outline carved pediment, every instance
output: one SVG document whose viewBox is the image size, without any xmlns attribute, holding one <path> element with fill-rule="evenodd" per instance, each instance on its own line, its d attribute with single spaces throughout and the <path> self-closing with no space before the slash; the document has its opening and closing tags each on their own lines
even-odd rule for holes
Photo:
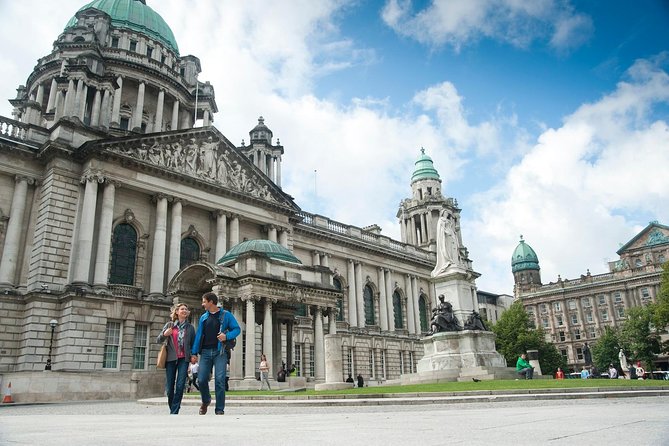
<svg viewBox="0 0 669 446">
<path fill-rule="evenodd" d="M 222 186 L 249 196 L 272 203 L 293 206 L 271 181 L 257 170 L 247 159 L 228 144 L 226 140 L 211 132 L 204 133 L 188 133 L 167 137 L 149 138 L 105 144 L 103 150 L 145 164 Z"/>
</svg>

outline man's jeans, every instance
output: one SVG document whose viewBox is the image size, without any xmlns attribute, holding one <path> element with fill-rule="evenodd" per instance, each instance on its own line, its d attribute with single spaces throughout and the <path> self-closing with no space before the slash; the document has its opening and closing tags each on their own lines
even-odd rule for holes
<svg viewBox="0 0 669 446">
<path fill-rule="evenodd" d="M 215 394 L 216 398 L 215 413 L 224 412 L 225 406 L 225 384 L 227 360 L 227 354 L 224 348 L 220 353 L 216 348 L 211 349 L 203 349 L 200 353 L 200 367 L 198 375 L 198 380 L 200 389 L 202 404 L 208 404 L 212 401 L 209 388 L 209 382 L 213 366 L 215 374 Z"/>
<path fill-rule="evenodd" d="M 180 407 L 188 374 L 188 359 L 184 358 L 180 358 L 174 361 L 168 361 L 165 366 L 166 372 L 166 378 L 165 389 L 171 414 L 178 414 Z"/>
<path fill-rule="evenodd" d="M 533 367 L 529 368 L 525 368 L 521 370 L 517 373 L 520 373 L 518 374 L 525 377 L 525 379 L 533 379 L 533 375 L 534 369 Z"/>
</svg>

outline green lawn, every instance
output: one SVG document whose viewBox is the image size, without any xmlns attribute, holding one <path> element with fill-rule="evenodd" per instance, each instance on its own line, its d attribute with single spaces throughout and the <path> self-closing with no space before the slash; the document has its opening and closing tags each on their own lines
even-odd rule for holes
<svg viewBox="0 0 669 446">
<path fill-rule="evenodd" d="M 548 379 L 536 379 L 534 380 L 490 380 L 478 382 L 449 382 L 433 384 L 425 384 L 394 386 L 380 386 L 331 391 L 318 391 L 310 390 L 292 393 L 276 391 L 228 391 L 229 395 L 239 396 L 280 395 L 298 397 L 312 395 L 377 394 L 435 393 L 489 390 L 555 389 L 578 388 L 655 387 L 661 386 L 669 388 L 669 381 L 661 380 L 620 380 L 598 379 L 589 380 L 575 379 L 560 380 Z M 193 392 L 187 395 L 200 395 Z"/>
</svg>

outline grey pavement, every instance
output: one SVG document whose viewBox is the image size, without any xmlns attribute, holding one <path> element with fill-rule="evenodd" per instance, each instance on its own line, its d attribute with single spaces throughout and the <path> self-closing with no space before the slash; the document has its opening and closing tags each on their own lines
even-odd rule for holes
<svg viewBox="0 0 669 446">
<path fill-rule="evenodd" d="M 665 396 L 619 398 L 534 400 L 416 405 L 347 406 L 321 405 L 317 407 L 306 407 L 289 403 L 275 406 L 228 406 L 224 416 L 197 416 L 197 405 L 183 406 L 180 415 L 170 416 L 166 406 L 133 402 L 98 402 L 0 407 L 0 445 L 150 445 L 182 441 L 188 444 L 273 445 L 407 445 L 412 444 L 447 445 L 527 445 L 548 444 L 552 445 L 601 444 L 669 445 L 669 399 Z"/>
</svg>

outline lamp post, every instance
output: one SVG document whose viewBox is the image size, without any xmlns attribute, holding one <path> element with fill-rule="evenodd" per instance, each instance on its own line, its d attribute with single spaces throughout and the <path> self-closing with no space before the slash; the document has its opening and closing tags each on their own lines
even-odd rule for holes
<svg viewBox="0 0 669 446">
<path fill-rule="evenodd" d="M 51 358 L 53 341 L 54 334 L 58 321 L 54 319 L 53 318 L 50 322 L 51 329 L 51 333 L 49 351 L 48 357 L 44 371 L 50 371 L 52 368 L 52 362 Z"/>
</svg>

